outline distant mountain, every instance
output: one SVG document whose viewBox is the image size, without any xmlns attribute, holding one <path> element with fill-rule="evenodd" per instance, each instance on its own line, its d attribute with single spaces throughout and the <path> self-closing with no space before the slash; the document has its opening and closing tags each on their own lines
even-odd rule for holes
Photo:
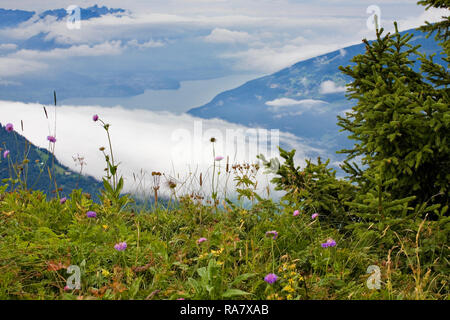
<svg viewBox="0 0 450 320">
<path fill-rule="evenodd" d="M 35 13 L 34 11 L 12 10 L 2 9 L 0 7 L 0 28 L 9 27 L 14 27 L 25 21 L 29 20 Z"/>
<path fill-rule="evenodd" d="M 35 11 L 12 10 L 4 9 L 0 9 L 0 28 L 11 27 L 15 27 L 21 23 L 25 22 L 32 18 L 36 13 Z M 86 8 L 80 8 L 81 20 L 87 20 L 109 14 L 125 13 L 125 9 L 115 8 L 107 8 L 106 6 L 100 7 L 97 5 Z M 63 8 L 59 8 L 61 9 L 47 10 L 37 15 L 39 19 L 43 19 L 49 16 L 55 16 L 59 21 L 67 17 L 67 11 Z"/>
<path fill-rule="evenodd" d="M 45 104 L 52 104 L 51 96 L 46 93 L 56 90 L 62 101 L 69 98 L 104 97 L 128 97 L 143 94 L 147 89 L 158 90 L 177 90 L 180 86 L 180 79 L 185 75 L 170 64 L 166 62 L 166 67 L 172 71 L 160 70 L 160 65 L 152 67 L 149 60 L 158 61 L 157 54 L 161 55 L 160 48 L 152 48 L 151 58 L 144 49 L 136 47 L 141 43 L 154 41 L 150 33 L 147 39 L 135 43 L 130 47 L 125 44 L 133 38 L 131 33 L 123 38 L 110 41 L 111 45 L 120 51 L 127 50 L 126 57 L 120 54 L 86 55 L 77 55 L 67 58 L 68 63 L 62 63 L 63 59 L 54 59 L 46 68 L 45 76 L 40 72 L 28 72 L 24 76 L 19 72 L 6 78 L 0 77 L 0 100 L 6 100 L 26 102 L 39 102 Z M 43 31 L 33 34 L 28 37 L 8 37 L 8 28 L 21 28 L 20 24 L 26 21 L 28 26 L 41 23 L 43 19 L 53 17 L 60 21 L 66 19 L 67 13 L 65 7 L 41 12 L 0 9 L 0 56 L 8 56 L 24 50 L 30 50 L 37 51 L 28 54 L 39 54 L 36 52 L 49 52 L 56 49 L 68 49 L 74 46 L 85 45 L 94 46 L 107 44 L 99 38 L 99 43 L 77 44 L 58 40 L 58 37 L 49 36 L 49 32 Z M 81 20 L 87 20 L 108 15 L 119 17 L 126 15 L 127 11 L 123 9 L 95 5 L 87 8 L 80 8 Z M 49 59 L 44 59 L 38 63 L 47 64 Z M 143 69 L 141 61 L 149 64 Z"/>
<path fill-rule="evenodd" d="M 352 80 L 340 72 L 338 67 L 350 65 L 351 58 L 365 51 L 365 44 L 357 44 L 349 47 L 300 62 L 273 74 L 250 81 L 239 87 L 219 94 L 210 102 L 205 105 L 188 111 L 191 115 L 207 119 L 217 118 L 248 126 L 281 130 L 309 140 L 324 149 L 332 152 L 351 145 L 345 134 L 339 132 L 340 127 L 336 125 L 337 115 L 352 107 L 353 103 L 345 98 L 345 84 Z M 423 46 L 418 50 L 428 54 L 440 52 L 441 48 L 432 38 L 426 39 L 424 34 L 415 30 L 409 30 L 401 33 L 415 34 L 411 44 Z"/>
<path fill-rule="evenodd" d="M 83 189 L 83 192 L 91 194 L 94 200 L 98 200 L 98 195 L 100 188 L 103 188 L 102 184 L 92 177 L 78 174 L 62 164 L 55 158 L 53 161 L 53 155 L 47 150 L 36 146 L 32 144 L 25 138 L 16 132 L 7 132 L 4 127 L 0 123 L 0 149 L 2 149 L 0 153 L 0 181 L 11 177 L 15 178 L 11 164 L 20 164 L 24 158 L 24 153 L 27 152 L 28 166 L 27 177 L 27 182 L 28 188 L 35 190 L 40 190 L 53 198 L 55 195 L 55 187 L 54 182 L 50 180 L 48 170 L 50 170 L 57 183 L 58 189 L 61 188 L 60 197 L 67 196 L 74 189 Z M 9 160 L 3 158 L 3 152 L 9 149 Z"/>
<path fill-rule="evenodd" d="M 47 10 L 39 14 L 34 11 L 10 10 L 0 9 L 0 29 L 17 27 L 21 23 L 28 21 L 32 18 L 33 22 L 35 23 L 50 16 L 56 17 L 57 22 L 67 17 L 67 11 L 63 8 L 58 9 Z M 47 39 L 48 33 L 43 32 L 21 41 L 16 41 L 17 43 L 18 49 L 41 50 L 50 50 L 56 48 L 66 48 L 70 47 L 70 44 L 58 43 L 53 39 Z M 80 16 L 81 20 L 87 20 L 100 17 L 104 15 L 113 14 L 120 16 L 120 13 L 125 13 L 125 9 L 115 8 L 109 8 L 105 6 L 101 7 L 96 5 L 86 8 L 80 8 Z"/>
<path fill-rule="evenodd" d="M 120 9 L 108 8 L 106 6 L 98 7 L 98 5 L 96 5 L 86 8 L 80 8 L 80 12 L 81 20 L 88 20 L 92 18 L 96 18 L 107 14 L 124 13 L 125 11 L 124 9 Z M 53 16 L 57 17 L 57 20 L 61 20 L 67 17 L 67 13 L 66 9 L 56 9 L 54 10 L 48 10 L 40 14 L 39 17 L 42 19 L 48 16 Z"/>
</svg>

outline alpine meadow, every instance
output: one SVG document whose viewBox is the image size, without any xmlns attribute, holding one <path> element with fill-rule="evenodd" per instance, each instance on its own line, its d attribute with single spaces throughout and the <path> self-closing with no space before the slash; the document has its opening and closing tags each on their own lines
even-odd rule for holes
<svg viewBox="0 0 450 320">
<path fill-rule="evenodd" d="M 16 7 L 7 0 L 0 14 L 0 300 L 446 300 L 450 299 L 449 201 L 450 187 L 450 4 L 448 0 L 424 0 L 404 6 L 421 17 L 438 17 L 414 27 L 403 24 L 400 10 L 397 23 L 375 11 L 372 31 L 350 46 L 334 46 L 333 35 L 322 30 L 336 29 L 336 41 L 349 38 L 344 19 L 352 19 L 354 10 L 336 18 L 321 10 L 317 24 L 318 42 L 310 45 L 308 36 L 317 30 L 311 19 L 301 24 L 292 12 L 264 2 L 254 15 L 230 10 L 227 1 L 170 11 L 161 1 L 147 17 L 140 6 L 130 9 L 94 6 L 86 8 L 61 9 Z M 144 107 L 150 93 L 160 105 L 173 103 L 174 110 L 127 107 L 127 100 Z M 199 142 L 190 136 L 191 125 L 201 123 L 204 131 Z M 304 3 L 314 17 L 316 4 Z M 270 14 L 287 16 L 277 24 Z M 208 11 L 232 13 L 228 19 Z M 224 147 L 229 139 L 233 148 Z"/>
</svg>

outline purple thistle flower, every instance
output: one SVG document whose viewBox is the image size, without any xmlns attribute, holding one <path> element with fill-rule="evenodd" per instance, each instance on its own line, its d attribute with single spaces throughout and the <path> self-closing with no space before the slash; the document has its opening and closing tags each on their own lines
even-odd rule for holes
<svg viewBox="0 0 450 320">
<path fill-rule="evenodd" d="M 3 158 L 5 158 L 6 159 L 10 153 L 10 151 L 9 150 L 5 150 L 3 153 Z"/>
<path fill-rule="evenodd" d="M 278 278 L 275 274 L 271 273 L 265 276 L 264 281 L 270 284 L 272 284 L 276 282 Z"/>
<path fill-rule="evenodd" d="M 293 214 L 293 216 L 298 216 L 300 214 L 299 210 L 295 210 Z"/>
<path fill-rule="evenodd" d="M 220 161 L 224 159 L 224 157 L 220 156 L 216 156 L 215 159 L 215 161 Z"/>
<path fill-rule="evenodd" d="M 93 211 L 88 211 L 86 214 L 88 218 L 95 218 L 97 217 L 97 213 Z"/>
<path fill-rule="evenodd" d="M 273 236 L 274 241 L 278 236 L 278 232 L 274 230 L 272 231 L 268 231 L 266 232 L 266 236 L 270 235 L 274 235 Z"/>
<path fill-rule="evenodd" d="M 68 198 L 64 197 L 60 199 L 60 204 L 64 204 L 67 200 L 67 199 Z"/>
<path fill-rule="evenodd" d="M 336 241 L 331 238 L 330 237 L 327 241 L 327 242 L 321 244 L 321 246 L 324 248 L 337 246 L 335 245 L 337 244 Z"/>
<path fill-rule="evenodd" d="M 203 242 L 207 241 L 207 239 L 203 237 L 201 239 L 200 237 L 197 241 L 198 245 L 199 244 Z"/>
<path fill-rule="evenodd" d="M 55 143 L 56 142 L 56 138 L 53 136 L 48 136 L 47 139 L 49 141 L 52 143 Z"/>
<path fill-rule="evenodd" d="M 96 113 L 94 116 L 93 114 L 93 120 L 94 122 L 98 121 L 99 117 Z"/>
<path fill-rule="evenodd" d="M 9 123 L 7 124 L 6 124 L 5 128 L 7 132 L 12 132 L 14 129 L 13 124 Z"/>
<path fill-rule="evenodd" d="M 313 218 L 313 220 L 317 218 L 319 215 L 318 213 L 314 213 L 311 217 L 312 220 Z"/>
<path fill-rule="evenodd" d="M 118 251 L 124 251 L 127 247 L 127 246 L 126 242 L 122 242 L 115 244 L 114 248 Z"/>
</svg>

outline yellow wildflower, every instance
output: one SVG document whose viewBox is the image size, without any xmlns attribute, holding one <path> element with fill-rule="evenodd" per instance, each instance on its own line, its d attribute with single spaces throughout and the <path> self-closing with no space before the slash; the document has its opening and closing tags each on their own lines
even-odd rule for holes
<svg viewBox="0 0 450 320">
<path fill-rule="evenodd" d="M 291 293 L 295 292 L 295 291 L 294 287 L 293 289 L 291 285 L 289 285 L 285 286 L 282 290 L 283 291 L 291 292 Z"/>
<path fill-rule="evenodd" d="M 108 277 L 110 274 L 110 272 L 108 270 L 104 269 L 103 268 L 101 272 L 104 277 Z"/>
<path fill-rule="evenodd" d="M 217 256 L 221 254 L 224 250 L 224 248 L 222 248 L 218 250 L 211 250 L 211 253 Z"/>
<path fill-rule="evenodd" d="M 204 253 L 200 255 L 199 258 L 199 259 L 203 259 L 207 257 L 208 255 L 208 253 Z"/>
</svg>

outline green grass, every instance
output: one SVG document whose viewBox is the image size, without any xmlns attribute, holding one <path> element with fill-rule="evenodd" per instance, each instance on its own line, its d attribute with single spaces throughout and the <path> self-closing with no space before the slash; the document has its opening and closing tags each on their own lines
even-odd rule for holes
<svg viewBox="0 0 450 320">
<path fill-rule="evenodd" d="M 367 232 L 360 236 L 343 230 L 338 230 L 322 221 L 311 219 L 310 215 L 303 212 L 298 216 L 292 216 L 295 209 L 267 200 L 258 202 L 248 209 L 236 205 L 217 208 L 200 203 L 188 197 L 182 198 L 176 207 L 167 208 L 161 207 L 138 211 L 133 205 L 119 211 L 107 201 L 97 204 L 77 191 L 73 192 L 66 203 L 62 204 L 56 199 L 48 199 L 40 192 L 15 191 L 7 193 L 3 187 L 0 191 L 0 299 L 231 299 L 448 299 L 448 256 L 424 258 L 417 263 L 415 238 L 420 228 L 417 244 L 436 242 L 433 221 L 419 221 L 417 230 L 409 230 L 399 236 L 399 242 L 394 247 L 383 247 L 383 239 L 386 235 Z M 66 269 L 69 265 L 78 265 L 81 269 L 81 290 L 64 290 L 69 275 Z M 381 290 L 369 289 L 366 284 L 369 275 L 366 271 L 371 264 L 381 268 Z M 268 273 L 275 273 L 279 279 L 273 284 L 265 283 L 264 278 Z M 336 247 L 322 248 L 321 244 L 331 237 L 338 243 Z M 115 243 L 127 242 L 127 249 L 120 252 L 114 249 Z M 279 235 L 275 240 L 265 234 L 275 229 Z M 97 218 L 87 218 L 86 211 L 97 211 Z M 197 240 L 203 236 L 208 239 L 199 245 Z M 425 259 L 436 261 L 425 267 Z"/>
<path fill-rule="evenodd" d="M 448 299 L 450 218 L 445 215 L 448 208 L 424 204 L 411 209 L 405 204 L 389 206 L 388 195 L 380 192 L 378 198 L 368 193 L 359 195 L 372 201 L 367 205 L 348 206 L 357 191 L 355 186 L 347 181 L 337 179 L 334 172 L 319 160 L 317 165 L 308 160 L 306 168 L 295 167 L 293 159 L 296 150 L 289 152 L 279 149 L 284 160 L 272 182 L 285 195 L 279 200 L 272 199 L 268 190 L 257 193 L 259 164 L 226 164 L 223 169 L 214 158 L 215 139 L 211 139 L 213 151 L 212 176 L 176 183 L 166 183 L 171 192 L 170 200 L 153 201 L 150 209 L 133 204 L 129 196 L 123 194 L 124 180 L 118 173 L 109 133 L 109 125 L 98 119 L 108 135 L 109 150 L 102 149 L 106 164 L 106 172 L 99 200 L 81 190 L 73 190 L 64 203 L 56 191 L 50 198 L 42 191 L 31 191 L 18 174 L 15 189 L 6 185 L 15 179 L 6 179 L 0 189 L 0 299 L 265 299 L 296 300 L 321 299 Z M 80 289 L 71 289 L 73 274 L 68 273 L 73 265 L 80 269 Z M 161 173 L 153 172 L 153 191 L 158 195 Z M 379 269 L 379 288 L 374 288 L 368 280 L 378 276 L 371 271 Z M 274 283 L 265 282 L 265 276 L 273 273 L 278 277 Z M 125 242 L 128 246 L 122 252 L 115 249 L 116 244 Z M 96 211 L 96 218 L 87 217 L 88 211 Z M 336 246 L 323 247 L 332 238 Z M 320 216 L 314 220 L 311 215 L 317 212 Z M 212 181 L 209 187 L 205 183 L 207 179 Z M 198 186 L 203 192 L 193 192 Z M 271 164 L 263 159 L 263 166 Z M 232 202 L 228 197 L 238 197 Z"/>
</svg>

